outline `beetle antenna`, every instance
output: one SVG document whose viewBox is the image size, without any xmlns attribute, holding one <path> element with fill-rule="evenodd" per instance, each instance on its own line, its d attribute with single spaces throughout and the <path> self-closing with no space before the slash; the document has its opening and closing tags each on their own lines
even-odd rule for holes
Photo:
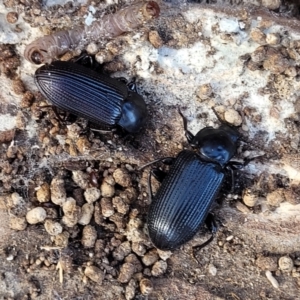
<svg viewBox="0 0 300 300">
<path fill-rule="evenodd" d="M 178 112 L 182 118 L 183 119 L 183 123 L 184 127 L 185 135 L 189 144 L 192 144 L 193 138 L 194 140 L 194 136 L 187 128 L 187 120 L 186 118 L 182 113 L 179 107 L 178 108 Z"/>
<path fill-rule="evenodd" d="M 178 112 L 182 118 L 183 119 L 183 123 L 185 132 L 187 131 L 187 119 L 186 118 L 182 113 L 179 107 L 177 108 Z"/>
<path fill-rule="evenodd" d="M 192 248 L 192 255 L 195 260 L 199 263 L 198 259 L 196 257 L 196 253 L 203 248 L 212 242 L 216 234 L 214 233 L 212 233 L 211 237 L 206 241 L 200 245 L 193 247 Z"/>
<path fill-rule="evenodd" d="M 173 161 L 174 158 L 172 157 L 162 157 L 164 158 L 157 159 L 148 163 L 144 165 L 139 168 L 138 167 L 138 171 L 140 171 L 145 168 L 151 165 L 164 160 L 168 160 Z"/>
<path fill-rule="evenodd" d="M 150 204 L 153 198 L 153 194 L 151 182 L 152 174 L 152 173 L 150 170 L 148 177 L 148 192 L 149 202 Z"/>
</svg>

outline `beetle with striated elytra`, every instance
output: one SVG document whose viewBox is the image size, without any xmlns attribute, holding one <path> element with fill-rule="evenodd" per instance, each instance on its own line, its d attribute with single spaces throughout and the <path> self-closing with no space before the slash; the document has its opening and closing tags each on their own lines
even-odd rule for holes
<svg viewBox="0 0 300 300">
<path fill-rule="evenodd" d="M 209 212 L 213 203 L 217 197 L 224 181 L 226 171 L 245 166 L 250 160 L 246 161 L 242 163 L 230 161 L 236 152 L 239 134 L 236 128 L 223 122 L 219 128 L 207 127 L 203 128 L 194 136 L 187 128 L 187 121 L 179 109 L 179 113 L 183 119 L 185 134 L 190 145 L 198 150 L 198 154 L 190 150 L 184 150 L 179 153 L 176 158 L 169 157 L 156 160 L 140 168 L 141 169 L 154 163 L 161 162 L 171 165 L 168 174 L 158 169 L 150 171 L 148 179 L 149 195 L 151 202 L 148 213 L 148 218 L 147 222 L 150 239 L 156 247 L 162 250 L 174 250 L 188 241 L 192 239 L 204 222 L 205 222 L 212 233 L 211 238 L 199 247 L 203 247 L 212 241 L 217 229 L 214 220 Z M 157 192 L 153 197 L 151 183 L 151 178 L 152 174 L 161 184 Z"/>
<path fill-rule="evenodd" d="M 126 84 L 122 81 L 97 72 L 91 69 L 77 63 L 69 61 L 55 61 L 48 65 L 44 65 L 35 71 L 35 82 L 42 94 L 56 107 L 83 118 L 104 128 L 111 129 L 119 125 L 128 132 L 133 133 L 137 132 L 144 125 L 147 114 L 146 104 L 142 96 L 137 93 L 135 84 L 131 82 Z"/>
</svg>

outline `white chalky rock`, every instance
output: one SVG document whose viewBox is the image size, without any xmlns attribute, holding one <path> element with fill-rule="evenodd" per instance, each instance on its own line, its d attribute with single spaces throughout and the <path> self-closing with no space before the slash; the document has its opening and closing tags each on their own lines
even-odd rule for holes
<svg viewBox="0 0 300 300">
<path fill-rule="evenodd" d="M 27 212 L 26 217 L 27 222 L 30 224 L 36 224 L 45 220 L 47 214 L 45 209 L 41 207 L 37 207 Z"/>
</svg>

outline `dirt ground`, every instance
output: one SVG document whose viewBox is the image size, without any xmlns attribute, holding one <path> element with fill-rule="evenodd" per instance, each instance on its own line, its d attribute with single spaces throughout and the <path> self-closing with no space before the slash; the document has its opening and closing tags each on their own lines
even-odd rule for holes
<svg viewBox="0 0 300 300">
<path fill-rule="evenodd" d="M 0 94 L 0 299 L 118 299 L 181 300 L 229 299 L 235 300 L 300 299 L 300 191 L 299 187 L 300 55 L 300 8 L 297 1 L 201 1 L 197 3 L 160 2 L 160 16 L 129 33 L 112 40 L 85 41 L 68 49 L 61 59 L 66 60 L 86 50 L 102 63 L 104 72 L 115 77 L 136 78 L 138 90 L 146 101 L 148 112 L 146 124 L 139 133 L 131 135 L 118 128 L 110 132 L 95 130 L 95 125 L 62 111 L 55 112 L 38 90 L 33 80 L 34 72 L 39 67 L 24 59 L 24 48 L 38 37 L 86 23 L 92 18 L 101 20 L 104 14 L 114 13 L 131 1 L 80 1 L 74 2 L 50 1 L 4 0 L 0 7 L 0 80 L 2 88 Z M 235 171 L 234 192 L 231 192 L 231 179 L 227 179 L 212 209 L 220 229 L 209 245 L 193 254 L 193 249 L 211 236 L 204 225 L 192 240 L 175 251 L 160 251 L 153 246 L 147 234 L 146 218 L 150 202 L 148 194 L 148 176 L 150 168 L 138 168 L 155 159 L 168 156 L 175 157 L 181 150 L 191 148 L 184 136 L 183 123 L 177 108 L 187 117 L 189 129 L 195 134 L 205 126 L 219 127 L 220 123 L 213 112 L 213 106 L 220 118 L 235 125 L 241 136 L 234 161 L 258 156 L 243 169 Z M 154 192 L 159 188 L 159 183 L 152 181 Z"/>
</svg>

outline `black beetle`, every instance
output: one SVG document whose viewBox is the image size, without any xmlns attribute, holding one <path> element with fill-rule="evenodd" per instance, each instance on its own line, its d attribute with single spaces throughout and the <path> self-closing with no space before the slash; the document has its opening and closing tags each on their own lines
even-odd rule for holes
<svg viewBox="0 0 300 300">
<path fill-rule="evenodd" d="M 212 222 L 209 211 L 221 188 L 224 180 L 226 169 L 232 166 L 240 167 L 245 165 L 245 163 L 233 162 L 229 162 L 236 152 L 239 135 L 236 128 L 226 124 L 222 124 L 217 130 L 211 127 L 206 127 L 201 130 L 194 136 L 191 132 L 187 130 L 187 121 L 180 111 L 179 112 L 183 119 L 184 123 L 185 134 L 189 143 L 194 147 L 198 149 L 199 153 L 188 150 L 181 151 L 176 158 L 162 158 L 145 165 L 141 169 L 149 165 L 161 161 L 172 166 L 167 174 L 158 169 L 152 170 L 149 175 L 148 181 L 149 189 L 149 194 L 152 199 L 149 209 L 147 222 L 150 238 L 155 246 L 162 250 L 174 250 L 191 239 L 197 232 L 205 221 L 212 232 L 212 238 L 199 247 L 206 245 L 212 240 L 217 226 Z M 160 181 L 161 185 L 153 198 L 152 194 L 151 179 L 151 174 Z"/>
<path fill-rule="evenodd" d="M 135 85 L 129 84 L 127 85 L 123 82 L 92 70 L 77 63 L 61 61 L 55 61 L 48 65 L 44 65 L 35 71 L 35 82 L 43 95 L 58 108 L 84 118 L 91 122 L 107 128 L 114 128 L 117 124 L 129 132 L 137 132 L 145 122 L 147 112 L 146 105 L 143 98 L 136 92 Z"/>
</svg>

